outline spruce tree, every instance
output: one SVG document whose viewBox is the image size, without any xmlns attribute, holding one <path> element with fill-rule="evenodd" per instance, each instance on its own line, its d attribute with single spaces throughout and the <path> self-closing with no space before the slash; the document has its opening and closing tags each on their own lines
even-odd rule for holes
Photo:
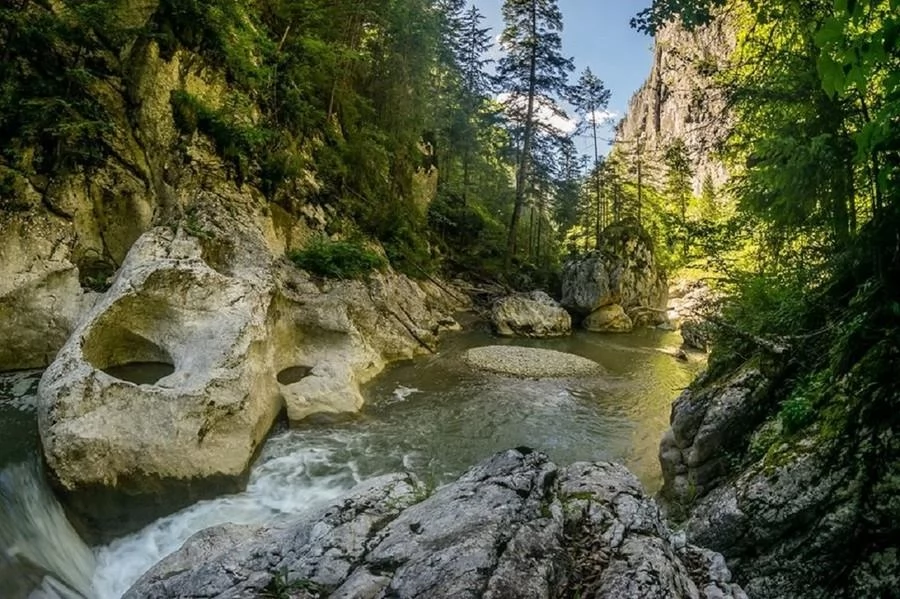
<svg viewBox="0 0 900 599">
<path fill-rule="evenodd" d="M 599 176 L 600 170 L 597 123 L 598 112 L 606 108 L 610 98 L 610 91 L 606 89 L 602 81 L 588 67 L 581 75 L 578 82 L 571 90 L 571 101 L 577 111 L 590 124 L 593 140 L 594 164 L 592 181 L 598 213 L 598 223 L 605 223 L 607 217 L 605 207 L 601 201 L 600 182 Z"/>
<path fill-rule="evenodd" d="M 544 101 L 564 92 L 569 72 L 574 68 L 571 60 L 562 55 L 561 46 L 562 16 L 555 0 L 505 0 L 502 10 L 505 26 L 500 42 L 507 53 L 499 62 L 499 76 L 509 96 L 509 102 L 520 107 L 522 134 L 516 177 L 516 193 L 508 234 L 506 261 L 508 265 L 517 250 L 517 232 L 526 197 L 533 159 L 537 122 L 536 111 Z"/>
</svg>

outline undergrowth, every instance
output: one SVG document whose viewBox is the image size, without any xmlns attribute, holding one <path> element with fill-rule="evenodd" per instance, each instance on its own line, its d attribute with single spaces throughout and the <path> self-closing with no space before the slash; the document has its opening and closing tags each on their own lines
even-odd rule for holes
<svg viewBox="0 0 900 599">
<path fill-rule="evenodd" d="M 289 257 L 299 268 L 320 276 L 328 278 L 350 279 L 359 278 L 372 272 L 387 267 L 387 262 L 383 257 L 356 241 L 334 241 L 320 238 L 305 248 L 291 253 Z"/>
</svg>

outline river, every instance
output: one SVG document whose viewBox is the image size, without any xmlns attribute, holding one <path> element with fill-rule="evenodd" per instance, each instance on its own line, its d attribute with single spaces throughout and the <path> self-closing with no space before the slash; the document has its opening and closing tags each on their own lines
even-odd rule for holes
<svg viewBox="0 0 900 599">
<path fill-rule="evenodd" d="M 428 484 L 441 485 L 495 451 L 524 445 L 545 451 L 557 462 L 612 460 L 626 463 L 652 493 L 659 487 L 658 442 L 668 422 L 669 406 L 679 390 L 687 386 L 702 364 L 698 359 L 684 364 L 670 355 L 681 338 L 672 333 L 648 329 L 617 336 L 583 333 L 555 340 L 496 340 L 483 328 L 446 336 L 437 354 L 394 365 L 363 389 L 368 403 L 360 414 L 340 419 L 319 419 L 289 430 L 274 431 L 252 469 L 246 491 L 201 502 L 155 521 L 143 529 L 104 546 L 88 547 L 71 527 L 41 473 L 35 413 L 35 394 L 40 372 L 0 375 L 0 553 L 0 595 L 5 598 L 118 599 L 141 574 L 202 528 L 226 522 L 258 524 L 316 508 L 365 479 L 391 471 L 412 470 Z M 606 374 L 582 380 L 525 380 L 474 371 L 459 358 L 468 347 L 505 343 L 540 347 L 573 353 L 598 361 Z"/>
</svg>

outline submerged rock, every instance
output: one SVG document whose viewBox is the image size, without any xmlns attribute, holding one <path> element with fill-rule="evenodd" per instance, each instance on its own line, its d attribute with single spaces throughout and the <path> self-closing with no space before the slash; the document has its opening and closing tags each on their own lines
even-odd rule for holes
<svg viewBox="0 0 900 599">
<path fill-rule="evenodd" d="M 517 346 L 485 346 L 471 349 L 463 354 L 463 359 L 474 367 L 496 373 L 533 378 L 548 378 L 574 376 L 584 376 L 601 373 L 602 369 L 598 363 L 583 357 L 558 351 Z"/>
<path fill-rule="evenodd" d="M 491 320 L 495 331 L 501 336 L 517 336 L 539 338 L 562 336 L 570 334 L 572 329 L 571 317 L 565 309 L 548 295 L 540 290 L 527 293 L 519 293 L 497 300 L 492 307 Z"/>
<path fill-rule="evenodd" d="M 565 264 L 563 270 L 563 280 L 562 305 L 574 314 L 584 318 L 602 307 L 619 304 L 636 326 L 659 324 L 666 321 L 667 286 L 664 274 L 657 268 L 649 237 L 639 226 L 630 224 L 617 224 L 609 226 L 602 234 L 599 248 Z"/>
<path fill-rule="evenodd" d="M 718 554 L 687 545 L 666 527 L 655 504 L 644 495 L 637 480 L 624 467 L 608 463 L 555 466 L 545 455 L 524 449 L 500 453 L 469 470 L 456 481 L 431 493 L 410 475 L 390 475 L 369 481 L 318 513 L 278 527 L 238 533 L 230 526 L 201 532 L 147 573 L 125 594 L 125 599 L 154 599 L 190 597 L 223 599 L 293 592 L 300 596 L 356 598 L 371 597 L 413 597 L 446 598 L 591 596 L 601 598 L 744 598 Z"/>
</svg>

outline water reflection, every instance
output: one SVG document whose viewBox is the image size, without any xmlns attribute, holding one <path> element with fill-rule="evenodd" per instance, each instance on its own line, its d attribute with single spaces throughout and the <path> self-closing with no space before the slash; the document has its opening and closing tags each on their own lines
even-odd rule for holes
<svg viewBox="0 0 900 599">
<path fill-rule="evenodd" d="M 659 484 L 657 445 L 666 426 L 672 398 L 692 379 L 700 363 L 679 363 L 667 352 L 679 339 L 671 333 L 648 330 L 622 336 L 606 336 L 583 333 L 555 340 L 497 340 L 483 330 L 447 336 L 438 354 L 394 366 L 363 389 L 368 402 L 362 413 L 346 419 L 319 419 L 273 436 L 264 447 L 245 492 L 202 502 L 157 521 L 141 531 L 89 551 L 71 529 L 38 469 L 34 398 L 36 373 L 0 377 L 0 587 L 4 597 L 30 596 L 117 598 L 146 570 L 200 529 L 226 522 L 258 524 L 319 506 L 365 478 L 392 471 L 411 470 L 432 484 L 444 483 L 495 451 L 525 445 L 545 451 L 561 464 L 585 460 L 618 460 L 630 466 L 652 492 Z M 581 379 L 527 380 L 474 371 L 460 357 L 470 347 L 499 343 L 524 345 L 570 352 L 596 361 L 604 367 L 605 375 Z"/>
</svg>

